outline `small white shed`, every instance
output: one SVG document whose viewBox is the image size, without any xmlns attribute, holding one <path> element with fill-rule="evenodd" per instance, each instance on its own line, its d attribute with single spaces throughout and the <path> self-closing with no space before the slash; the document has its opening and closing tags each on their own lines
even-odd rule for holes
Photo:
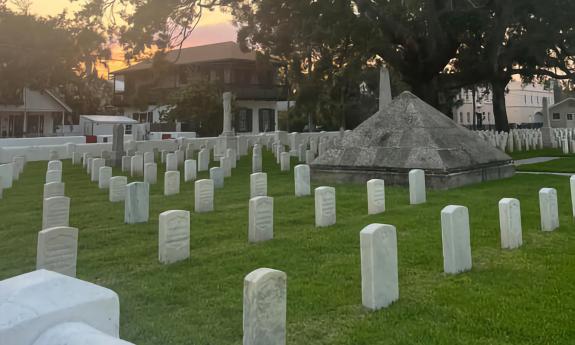
<svg viewBox="0 0 575 345">
<path fill-rule="evenodd" d="M 119 124 L 123 124 L 125 127 L 125 134 L 132 134 L 132 126 L 138 124 L 139 122 L 131 118 L 124 116 L 93 115 L 80 115 L 80 127 L 82 130 L 84 135 L 90 135 L 94 136 L 105 135 L 112 135 L 114 125 Z"/>
</svg>

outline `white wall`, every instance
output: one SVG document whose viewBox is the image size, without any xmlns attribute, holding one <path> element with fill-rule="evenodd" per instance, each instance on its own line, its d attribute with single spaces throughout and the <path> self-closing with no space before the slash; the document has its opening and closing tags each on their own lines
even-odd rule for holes
<svg viewBox="0 0 575 345">
<path fill-rule="evenodd" d="M 85 143 L 85 136 L 70 136 L 68 137 L 48 137 L 26 138 L 6 138 L 0 139 L 0 147 L 20 146 L 47 145 L 60 145 L 68 143 L 73 143 L 78 144 Z"/>
</svg>

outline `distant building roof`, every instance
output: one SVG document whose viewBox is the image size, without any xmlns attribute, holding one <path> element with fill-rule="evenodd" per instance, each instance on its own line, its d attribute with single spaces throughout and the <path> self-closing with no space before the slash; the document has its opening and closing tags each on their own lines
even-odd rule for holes
<svg viewBox="0 0 575 345">
<path fill-rule="evenodd" d="M 555 108 L 566 103 L 575 103 L 575 98 L 571 98 L 571 97 L 563 100 L 550 106 L 549 109 L 550 110 Z"/>
<path fill-rule="evenodd" d="M 71 113 L 73 110 L 62 100 L 52 92 L 48 90 L 33 90 L 29 88 L 24 88 L 23 91 L 22 104 L 0 104 L 0 112 L 66 112 Z"/>
<path fill-rule="evenodd" d="M 166 56 L 167 61 L 171 62 L 177 65 L 184 65 L 196 63 L 221 61 L 230 60 L 256 61 L 256 52 L 243 52 L 237 43 L 229 41 L 207 45 L 192 47 L 169 51 Z M 150 69 L 152 66 L 152 60 L 147 60 L 129 67 L 113 72 L 113 74 L 122 74 Z"/>
<path fill-rule="evenodd" d="M 95 115 L 81 115 L 80 118 L 92 122 L 102 124 L 135 124 L 139 123 L 138 121 L 128 117 L 122 116 L 115 116 Z"/>
</svg>

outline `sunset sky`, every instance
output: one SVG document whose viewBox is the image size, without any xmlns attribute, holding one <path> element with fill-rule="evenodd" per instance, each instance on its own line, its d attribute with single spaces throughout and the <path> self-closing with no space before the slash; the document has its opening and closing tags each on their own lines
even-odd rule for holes
<svg viewBox="0 0 575 345">
<path fill-rule="evenodd" d="M 186 43 L 186 47 L 208 44 L 227 41 L 236 41 L 237 30 L 232 23 L 232 17 L 228 14 L 221 11 L 214 11 L 212 12 L 205 12 L 198 26 Z M 31 11 L 35 15 L 46 16 L 59 14 L 64 10 L 68 10 L 68 12 L 73 12 L 77 10 L 81 7 L 81 1 L 71 2 L 68 0 L 33 0 Z M 125 67 L 124 63 L 120 61 L 110 61 L 110 71 L 113 71 Z M 113 51 L 113 58 L 116 60 L 123 60 L 123 55 L 120 48 L 116 47 Z"/>
</svg>

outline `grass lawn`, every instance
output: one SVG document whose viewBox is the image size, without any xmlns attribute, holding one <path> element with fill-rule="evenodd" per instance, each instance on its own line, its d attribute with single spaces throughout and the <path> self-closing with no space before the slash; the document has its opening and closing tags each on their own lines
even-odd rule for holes
<svg viewBox="0 0 575 345">
<path fill-rule="evenodd" d="M 285 271 L 288 277 L 287 344 L 363 345 L 386 344 L 569 344 L 575 341 L 573 318 L 575 310 L 575 235 L 567 177 L 519 175 L 511 179 L 441 192 L 429 191 L 427 204 L 410 207 L 406 188 L 387 188 L 387 213 L 375 216 L 367 216 L 366 193 L 364 185 L 337 185 L 337 226 L 314 229 L 314 197 L 294 198 L 293 173 L 281 173 L 268 152 L 264 153 L 264 168 L 268 173 L 268 193 L 275 198 L 275 240 L 255 245 L 247 242 L 250 158 L 243 158 L 222 190 L 216 190 L 215 213 L 191 215 L 191 259 L 165 267 L 157 262 L 158 214 L 173 209 L 193 210 L 193 183 L 183 184 L 179 195 L 165 198 L 162 193 L 164 167 L 159 167 L 159 183 L 151 188 L 151 215 L 149 224 L 123 225 L 123 204 L 109 204 L 107 193 L 98 189 L 81 168 L 65 160 L 63 177 L 67 196 L 71 197 L 71 226 L 79 227 L 78 278 L 110 288 L 119 294 L 121 305 L 121 337 L 138 345 L 210 345 L 241 344 L 243 278 L 253 269 L 267 267 Z M 14 188 L 5 191 L 0 203 L 0 280 L 35 270 L 36 238 L 41 226 L 42 192 L 46 163 L 29 163 Z M 371 313 L 361 307 L 361 293 L 359 233 L 364 226 L 375 222 L 396 225 L 398 233 L 400 300 L 387 309 Z M 473 271 L 456 276 L 447 276 L 442 273 L 440 210 L 448 204 L 466 205 L 470 210 Z M 498 202 L 504 196 L 521 200 L 524 247 L 514 251 L 500 250 Z M 553 187 L 558 189 L 561 227 L 551 234 L 539 231 L 538 190 L 542 187 Z"/>
<path fill-rule="evenodd" d="M 518 151 L 508 154 L 515 160 L 525 159 L 537 157 L 572 157 L 575 155 L 564 154 L 561 149 L 540 149 L 542 150 L 522 151 Z"/>
<path fill-rule="evenodd" d="M 521 165 L 515 168 L 519 171 L 540 172 L 552 172 L 567 173 L 571 173 L 575 174 L 575 157 L 568 157 L 559 159 L 542 163 Z"/>
</svg>

